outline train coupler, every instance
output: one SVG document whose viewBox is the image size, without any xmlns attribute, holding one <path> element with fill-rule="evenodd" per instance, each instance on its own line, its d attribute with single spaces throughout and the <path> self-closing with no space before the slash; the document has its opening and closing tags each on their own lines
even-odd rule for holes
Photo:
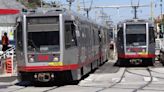
<svg viewBox="0 0 164 92">
<path fill-rule="evenodd" d="M 130 59 L 130 63 L 133 64 L 138 65 L 142 63 L 142 59 Z"/>
<path fill-rule="evenodd" d="M 48 82 L 52 79 L 54 78 L 54 74 L 52 73 L 36 73 L 35 75 L 34 73 L 34 78 L 38 80 L 36 81 L 44 82 Z"/>
</svg>

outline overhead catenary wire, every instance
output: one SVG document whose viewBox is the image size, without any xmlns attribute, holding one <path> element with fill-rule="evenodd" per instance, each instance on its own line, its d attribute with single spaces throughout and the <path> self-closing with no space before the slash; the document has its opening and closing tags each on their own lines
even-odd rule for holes
<svg viewBox="0 0 164 92">
<path fill-rule="evenodd" d="M 93 0 L 91 2 L 90 6 L 87 8 L 86 9 L 85 2 L 84 0 L 83 0 L 83 4 L 84 10 L 85 12 L 86 10 L 87 18 L 89 18 L 89 13 L 91 10 L 93 4 Z"/>
<path fill-rule="evenodd" d="M 91 9 L 93 4 L 93 0 L 91 2 L 91 4 L 89 8 Z"/>
<path fill-rule="evenodd" d="M 83 6 L 85 10 L 85 1 L 83 0 Z"/>
</svg>

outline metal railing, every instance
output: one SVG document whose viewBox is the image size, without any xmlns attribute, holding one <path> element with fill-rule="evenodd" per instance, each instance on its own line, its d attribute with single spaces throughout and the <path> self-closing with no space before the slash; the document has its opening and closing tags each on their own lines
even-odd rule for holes
<svg viewBox="0 0 164 92">
<path fill-rule="evenodd" d="M 15 50 L 15 46 L 13 46 L 11 47 L 4 52 L 0 55 L 0 63 L 1 75 L 3 75 L 7 74 L 6 70 L 7 72 L 6 68 L 7 70 L 6 62 L 7 64 L 7 59 L 10 59 L 11 61 L 11 73 L 10 74 L 11 76 L 16 73 L 15 72 L 14 70 L 16 70 L 16 65 L 14 68 L 14 64 Z M 15 62 L 15 64 L 16 64 L 16 63 Z"/>
</svg>

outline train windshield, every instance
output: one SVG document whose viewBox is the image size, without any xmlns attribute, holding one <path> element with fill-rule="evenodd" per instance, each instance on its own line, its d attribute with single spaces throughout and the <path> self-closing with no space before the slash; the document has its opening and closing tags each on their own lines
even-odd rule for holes
<svg viewBox="0 0 164 92">
<path fill-rule="evenodd" d="M 28 40 L 28 51 L 37 51 L 41 52 L 44 51 L 48 52 L 53 51 L 58 51 L 60 50 L 59 41 L 59 18 L 57 17 L 44 17 L 38 18 L 38 17 L 36 18 L 27 18 L 27 25 L 28 23 L 27 27 L 28 35 L 27 34 Z"/>
<path fill-rule="evenodd" d="M 126 44 L 130 46 L 133 46 L 146 45 L 146 25 L 144 24 L 130 24 L 132 25 L 127 25 L 126 28 Z"/>
</svg>

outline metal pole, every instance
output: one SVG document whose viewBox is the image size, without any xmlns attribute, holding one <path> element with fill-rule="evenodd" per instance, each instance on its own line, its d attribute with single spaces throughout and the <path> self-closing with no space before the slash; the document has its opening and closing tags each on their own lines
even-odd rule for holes
<svg viewBox="0 0 164 92">
<path fill-rule="evenodd" d="M 86 10 L 87 14 L 87 18 L 89 18 L 89 10 L 88 9 Z"/>
<path fill-rule="evenodd" d="M 160 4 L 161 12 L 161 29 L 163 37 L 164 37 L 164 35 L 163 32 L 164 34 L 163 29 L 164 31 L 163 26 L 163 16 L 162 12 L 163 14 L 162 5 L 162 0 L 160 0 Z"/>
<path fill-rule="evenodd" d="M 80 10 L 80 4 L 79 0 L 77 0 L 77 11 L 79 14 Z"/>
<path fill-rule="evenodd" d="M 134 19 L 137 19 L 137 10 L 138 6 L 135 6 L 133 7 L 134 11 Z"/>
<path fill-rule="evenodd" d="M 42 9 L 43 6 L 43 2 L 44 1 L 40 0 L 41 4 L 40 2 L 41 6 Z"/>
<path fill-rule="evenodd" d="M 69 10 L 71 10 L 71 4 L 73 3 L 69 2 Z"/>
<path fill-rule="evenodd" d="M 119 20 L 120 18 L 120 12 L 118 7 L 117 9 L 117 13 Z"/>
<path fill-rule="evenodd" d="M 154 14 L 154 0 L 151 0 L 151 19 L 153 22 Z"/>
<path fill-rule="evenodd" d="M 160 4 L 161 12 L 161 20 L 162 18 L 162 10 L 163 12 L 162 7 L 162 0 L 160 0 Z"/>
</svg>

